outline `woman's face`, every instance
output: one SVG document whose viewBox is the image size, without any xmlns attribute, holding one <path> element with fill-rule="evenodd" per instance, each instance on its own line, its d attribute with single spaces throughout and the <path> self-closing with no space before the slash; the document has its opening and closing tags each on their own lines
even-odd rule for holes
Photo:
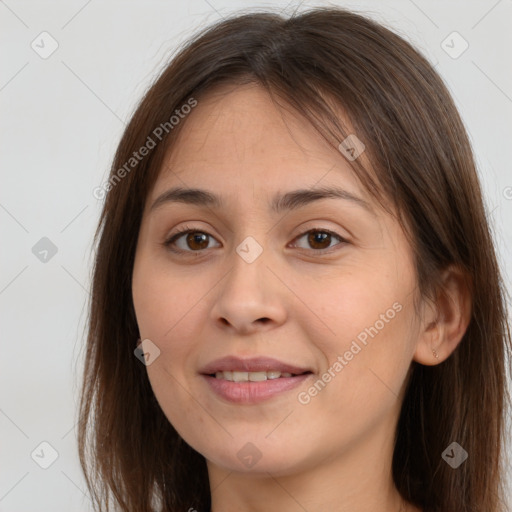
<svg viewBox="0 0 512 512">
<path fill-rule="evenodd" d="M 206 457 L 209 466 L 231 471 L 290 475 L 329 460 L 366 450 L 368 458 L 390 455 L 405 382 L 419 333 L 413 306 L 416 282 L 411 249 L 397 222 L 383 212 L 358 183 L 345 156 L 328 145 L 307 122 L 275 106 L 262 88 L 252 85 L 204 96 L 189 115 L 147 201 L 140 230 L 133 273 L 133 298 L 139 330 L 146 349 L 155 356 L 146 367 L 153 391 L 165 415 L 187 443 Z M 189 194 L 151 206 L 162 194 L 175 188 L 203 190 L 218 200 L 207 203 L 205 196 Z M 339 196 L 323 197 L 313 191 L 330 188 L 346 191 Z M 230 356 L 241 360 L 224 367 L 215 361 Z M 165 246 L 165 242 L 184 228 L 192 230 Z M 292 366 L 293 373 L 311 372 L 299 376 L 287 376 L 285 365 Z M 253 358 L 270 358 L 276 361 L 254 363 Z"/>
</svg>

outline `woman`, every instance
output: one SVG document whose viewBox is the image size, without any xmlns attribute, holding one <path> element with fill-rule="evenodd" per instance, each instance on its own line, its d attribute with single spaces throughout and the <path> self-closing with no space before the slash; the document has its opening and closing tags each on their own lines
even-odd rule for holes
<svg viewBox="0 0 512 512">
<path fill-rule="evenodd" d="M 79 429 L 80 458 L 97 510 L 105 510 L 110 499 L 120 511 L 296 511 L 504 511 L 502 453 L 506 383 L 505 354 L 511 350 L 503 288 L 467 133 L 447 89 L 430 64 L 403 39 L 369 19 L 342 9 L 315 9 L 287 19 L 272 13 L 244 14 L 218 23 L 187 44 L 149 89 L 127 127 L 116 154 L 99 225 Z"/>
</svg>

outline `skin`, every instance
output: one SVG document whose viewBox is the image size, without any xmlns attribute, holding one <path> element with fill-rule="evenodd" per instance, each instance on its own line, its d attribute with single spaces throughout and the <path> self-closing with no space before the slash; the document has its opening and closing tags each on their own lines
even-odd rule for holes
<svg viewBox="0 0 512 512">
<path fill-rule="evenodd" d="M 453 269 L 445 272 L 446 298 L 433 305 L 422 303 L 420 317 L 412 305 L 417 289 L 412 250 L 396 220 L 380 209 L 358 182 L 347 160 L 298 115 L 276 106 L 260 86 L 249 85 L 207 93 L 187 118 L 148 198 L 139 234 L 132 280 L 133 301 L 142 340 L 151 339 L 161 353 L 147 369 L 151 385 L 163 412 L 186 442 L 206 458 L 212 494 L 212 512 L 283 511 L 398 512 L 402 502 L 390 476 L 394 434 L 412 359 L 427 365 L 442 363 L 456 347 L 468 325 L 468 303 L 458 274 Z M 197 371 L 208 362 L 231 353 L 243 357 L 265 355 L 312 370 L 315 374 L 299 387 L 252 406 L 231 404 L 214 394 Z M 373 212 L 347 200 L 325 199 L 276 216 L 267 205 L 274 194 L 335 184 L 369 203 Z M 397 303 L 402 307 L 355 356 L 307 404 L 299 403 L 298 394 L 309 389 L 351 346 L 353 340 Z M 154 199 L 173 186 L 204 188 L 221 196 L 226 204 L 220 208 L 169 202 L 150 212 Z M 182 236 L 173 247 L 189 252 L 178 255 L 162 244 L 182 226 L 209 235 L 203 246 Z M 248 235 L 254 238 L 264 250 L 254 262 L 248 263 L 235 250 Z M 252 467 L 244 466 L 236 455 L 247 442 L 255 446 L 261 457 Z M 312 228 L 333 230 L 345 243 L 334 236 L 324 243 L 308 243 L 308 233 Z M 409 503 L 404 510 L 419 511 Z"/>
</svg>

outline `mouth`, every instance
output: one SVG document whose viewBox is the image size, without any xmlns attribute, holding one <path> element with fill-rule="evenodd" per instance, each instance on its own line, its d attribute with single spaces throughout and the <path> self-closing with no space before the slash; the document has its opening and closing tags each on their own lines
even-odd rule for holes
<svg viewBox="0 0 512 512">
<path fill-rule="evenodd" d="M 269 357 L 261 356 L 249 358 L 244 358 L 232 355 L 221 358 L 211 362 L 198 371 L 203 375 L 229 380 L 238 381 L 257 381 L 301 375 L 307 372 L 311 373 L 312 368 L 300 366 Z"/>
<path fill-rule="evenodd" d="M 313 374 L 312 368 L 304 367 L 270 357 L 261 356 L 249 358 L 244 358 L 232 355 L 211 362 L 202 368 L 199 372 L 209 391 L 225 402 L 242 405 L 257 404 L 268 400 L 279 395 L 284 395 L 309 380 Z"/>
<path fill-rule="evenodd" d="M 261 403 L 279 396 L 285 396 L 298 386 L 305 385 L 308 380 L 314 375 L 310 370 L 300 374 L 292 374 L 288 372 L 271 371 L 265 372 L 248 372 L 225 371 L 212 374 L 203 374 L 201 377 L 203 378 L 208 390 L 212 392 L 224 402 L 239 405 L 252 405 Z"/>
<path fill-rule="evenodd" d="M 299 377 L 297 376 L 312 374 L 312 371 L 305 371 L 300 373 L 282 372 L 278 370 L 261 371 L 251 372 L 241 370 L 237 371 L 218 371 L 217 372 L 205 375 L 219 380 L 223 380 L 233 382 L 259 382 L 269 380 L 288 378 Z"/>
</svg>

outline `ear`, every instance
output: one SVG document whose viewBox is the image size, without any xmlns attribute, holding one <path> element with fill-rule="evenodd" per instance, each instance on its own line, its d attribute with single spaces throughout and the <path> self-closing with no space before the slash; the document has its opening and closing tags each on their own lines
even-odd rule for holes
<svg viewBox="0 0 512 512">
<path fill-rule="evenodd" d="M 446 360 L 456 348 L 462 339 L 470 322 L 472 302 L 470 287 L 464 273 L 455 266 L 450 266 L 442 272 L 442 285 L 437 295 L 435 303 L 425 304 L 416 348 L 413 359 L 419 363 L 427 366 L 436 365 Z"/>
</svg>

